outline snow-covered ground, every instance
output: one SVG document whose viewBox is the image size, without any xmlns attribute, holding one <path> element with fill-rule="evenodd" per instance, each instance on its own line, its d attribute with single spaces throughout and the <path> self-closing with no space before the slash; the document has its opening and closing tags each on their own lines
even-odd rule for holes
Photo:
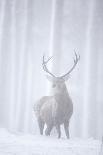
<svg viewBox="0 0 103 155">
<path fill-rule="evenodd" d="M 97 140 L 92 139 L 84 139 L 86 140 L 76 139 L 78 138 L 68 140 L 65 138 L 57 139 L 57 138 L 52 136 L 48 137 L 44 136 L 27 134 L 16 133 L 14 134 L 5 129 L 0 129 L 0 155 L 99 155 L 101 146 L 101 142 Z"/>
</svg>

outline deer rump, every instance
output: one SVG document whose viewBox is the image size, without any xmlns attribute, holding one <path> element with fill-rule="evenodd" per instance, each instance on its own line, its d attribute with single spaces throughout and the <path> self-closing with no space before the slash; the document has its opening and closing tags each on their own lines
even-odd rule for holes
<svg viewBox="0 0 103 155">
<path fill-rule="evenodd" d="M 72 102 L 70 98 L 68 98 L 68 100 L 64 98 L 62 98 L 64 97 L 60 95 L 57 95 L 53 96 L 45 96 L 40 99 L 35 106 L 34 110 L 37 118 L 40 131 L 40 134 L 43 134 L 44 126 L 46 123 L 47 127 L 45 131 L 45 133 L 47 136 L 51 134 L 50 133 L 53 127 L 55 126 L 57 130 L 58 134 L 58 138 L 62 137 L 61 136 L 60 125 L 63 124 L 64 124 L 64 127 L 67 138 L 69 138 L 69 131 L 68 126 L 69 128 L 69 123 L 71 116 L 73 112 L 73 106 Z"/>
</svg>

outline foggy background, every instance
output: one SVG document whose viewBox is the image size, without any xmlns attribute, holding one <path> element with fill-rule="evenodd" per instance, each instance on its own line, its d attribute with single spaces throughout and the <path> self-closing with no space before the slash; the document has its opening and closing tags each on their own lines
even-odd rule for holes
<svg viewBox="0 0 103 155">
<path fill-rule="evenodd" d="M 52 72 L 59 76 L 67 72 L 73 64 L 74 48 L 81 58 L 75 69 L 71 74 L 69 79 L 66 83 L 69 92 L 74 104 L 74 112 L 70 124 L 70 131 L 71 137 L 88 137 L 101 138 L 103 135 L 103 94 L 102 96 L 103 88 L 103 1 L 101 0 L 63 0 L 0 0 L 0 127 L 7 128 L 12 131 L 16 131 L 29 132 L 35 134 L 39 133 L 36 120 L 33 111 L 33 105 L 38 99 L 44 95 L 50 95 L 50 83 L 48 82 L 42 69 L 42 57 L 44 53 L 48 56 L 53 56 L 53 59 L 50 64 L 52 67 Z"/>
</svg>

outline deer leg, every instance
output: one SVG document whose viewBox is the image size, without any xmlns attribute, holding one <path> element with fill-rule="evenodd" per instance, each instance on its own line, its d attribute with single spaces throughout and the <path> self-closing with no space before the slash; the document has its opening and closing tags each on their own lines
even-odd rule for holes
<svg viewBox="0 0 103 155">
<path fill-rule="evenodd" d="M 64 121 L 64 127 L 66 136 L 69 140 L 69 131 L 68 126 L 69 128 L 69 122 L 67 120 L 65 123 Z"/>
<path fill-rule="evenodd" d="M 56 125 L 56 129 L 58 133 L 58 138 L 62 137 L 61 136 L 61 134 L 60 125 L 58 125 L 60 124 Z"/>
<path fill-rule="evenodd" d="M 47 127 L 45 131 L 45 135 L 48 136 L 50 136 L 50 133 L 53 127 L 53 124 L 49 125 L 47 125 Z"/>
<path fill-rule="evenodd" d="M 44 123 L 41 118 L 38 118 L 38 123 L 41 136 L 42 135 L 43 135 Z"/>
</svg>

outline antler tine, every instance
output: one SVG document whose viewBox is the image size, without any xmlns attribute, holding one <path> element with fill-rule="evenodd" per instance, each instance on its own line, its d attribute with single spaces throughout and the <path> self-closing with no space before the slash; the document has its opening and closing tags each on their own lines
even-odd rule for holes
<svg viewBox="0 0 103 155">
<path fill-rule="evenodd" d="M 45 58 L 44 54 L 43 56 L 43 63 L 46 64 L 50 61 L 52 57 L 51 57 L 46 61 L 44 60 Z"/>
<path fill-rule="evenodd" d="M 75 55 L 74 62 L 75 63 L 77 63 L 80 58 L 80 54 L 78 57 L 77 54 L 74 50 Z"/>
<path fill-rule="evenodd" d="M 76 51 L 75 53 L 75 49 L 74 52 L 77 59 L 80 60 L 80 55 L 77 55 Z"/>
<path fill-rule="evenodd" d="M 43 70 L 46 71 L 45 68 L 46 70 L 45 65 L 46 63 L 44 59 L 44 54 L 43 56 L 43 60 L 42 67 L 43 65 Z"/>
<path fill-rule="evenodd" d="M 43 63 L 42 64 L 44 72 L 45 71 L 49 74 L 54 77 L 57 77 L 51 73 L 47 68 L 46 64 L 50 61 L 52 57 L 50 57 L 46 62 L 45 60 L 45 56 L 43 54 Z"/>
</svg>

